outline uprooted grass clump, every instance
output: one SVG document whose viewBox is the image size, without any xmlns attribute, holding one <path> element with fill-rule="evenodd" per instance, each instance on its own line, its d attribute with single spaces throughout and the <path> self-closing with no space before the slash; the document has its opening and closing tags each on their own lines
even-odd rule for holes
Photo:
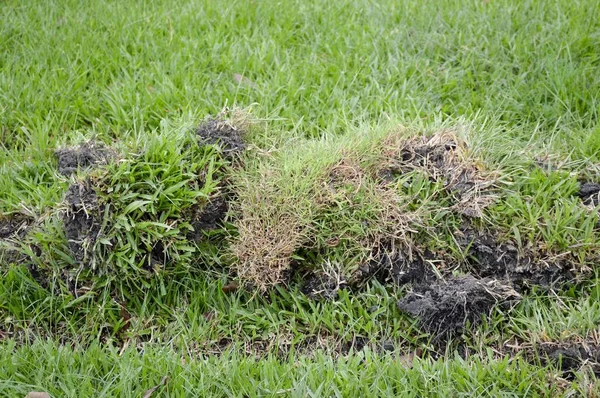
<svg viewBox="0 0 600 398">
<path fill-rule="evenodd" d="M 187 131 L 163 133 L 146 137 L 144 145 L 118 161 L 102 165 L 71 181 L 63 200 L 37 232 L 26 237 L 27 247 L 48 247 L 38 256 L 34 256 L 34 262 L 49 275 L 59 275 L 71 291 L 81 291 L 80 286 L 103 285 L 110 282 L 143 284 L 153 276 L 165 277 L 188 271 L 192 265 L 201 262 L 202 256 L 198 246 L 207 244 L 203 231 L 215 231 L 222 228 L 228 208 L 223 185 L 227 163 L 215 142 L 199 143 L 196 133 Z M 213 124 L 201 128 L 208 132 Z M 221 131 L 224 138 L 230 131 Z M 238 139 L 241 133 L 236 130 L 235 134 Z"/>
<path fill-rule="evenodd" d="M 445 133 L 429 137 L 410 138 L 405 132 L 375 134 L 307 144 L 292 149 L 284 148 L 278 156 L 261 162 L 238 179 L 239 217 L 236 224 L 239 234 L 232 249 L 238 259 L 237 270 L 241 278 L 263 289 L 283 281 L 287 270 L 296 267 L 318 270 L 321 264 L 331 264 L 343 274 L 336 277 L 360 282 L 358 276 L 378 274 L 402 280 L 419 261 L 422 266 L 420 271 L 424 276 L 428 272 L 421 258 L 426 250 L 415 243 L 417 234 L 433 233 L 440 223 L 456 224 L 463 217 L 478 218 L 495 197 L 493 176 L 468 157 L 464 143 L 453 134 Z M 395 263 L 397 269 L 386 273 L 375 262 Z M 388 261 L 390 256 L 399 261 Z"/>
</svg>

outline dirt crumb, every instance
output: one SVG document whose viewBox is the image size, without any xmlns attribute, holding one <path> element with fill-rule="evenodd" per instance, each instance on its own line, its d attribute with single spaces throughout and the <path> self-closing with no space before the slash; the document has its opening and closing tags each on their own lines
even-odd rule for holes
<svg viewBox="0 0 600 398">
<path fill-rule="evenodd" d="M 418 317 L 421 327 L 438 338 L 442 339 L 462 332 L 467 324 L 477 324 L 481 319 L 481 315 L 488 315 L 496 305 L 504 305 L 518 301 L 520 296 L 512 287 L 494 279 L 480 279 L 469 275 L 461 277 L 451 277 L 445 280 L 429 284 L 422 284 L 415 287 L 413 291 L 408 294 L 398 302 L 399 309 L 413 316 Z"/>
<path fill-rule="evenodd" d="M 85 180 L 73 184 L 69 187 L 64 200 L 67 207 L 63 220 L 68 245 L 77 261 L 85 263 L 89 262 L 88 254 L 96 241 L 101 227 L 101 220 L 99 210 L 99 203 L 97 195 L 90 180 Z"/>
<path fill-rule="evenodd" d="M 577 194 L 582 200 L 584 204 L 592 206 L 598 206 L 600 203 L 600 184 L 587 182 L 581 184 L 579 190 Z"/>
<path fill-rule="evenodd" d="M 69 176 L 81 169 L 108 164 L 116 155 L 114 151 L 102 143 L 93 141 L 89 141 L 74 147 L 63 148 L 55 150 L 55 155 L 58 161 L 58 172 L 63 175 Z"/>
<path fill-rule="evenodd" d="M 218 145 L 225 156 L 229 157 L 244 150 L 246 146 L 243 139 L 243 132 L 227 121 L 216 118 L 213 118 L 200 125 L 196 130 L 196 134 L 199 136 L 199 145 Z"/>
</svg>

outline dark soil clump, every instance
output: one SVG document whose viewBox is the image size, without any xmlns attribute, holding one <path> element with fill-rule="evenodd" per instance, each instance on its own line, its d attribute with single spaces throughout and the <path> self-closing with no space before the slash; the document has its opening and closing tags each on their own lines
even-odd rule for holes
<svg viewBox="0 0 600 398">
<path fill-rule="evenodd" d="M 339 290 L 344 289 L 348 286 L 348 284 L 345 277 L 323 272 L 313 272 L 303 278 L 302 291 L 305 294 L 310 298 L 315 299 L 333 300 L 337 298 Z"/>
<path fill-rule="evenodd" d="M 600 184 L 586 182 L 580 185 L 579 191 L 577 192 L 577 196 L 581 198 L 584 204 L 594 206 L 598 206 L 600 203 Z"/>
<path fill-rule="evenodd" d="M 494 234 L 483 231 L 478 231 L 470 227 L 465 227 L 456 235 L 457 241 L 467 253 L 467 259 L 472 271 L 481 278 L 489 277 L 509 280 L 520 290 L 532 285 L 551 286 L 559 282 L 564 282 L 574 279 L 565 260 L 554 260 L 537 258 L 530 254 L 520 252 L 515 243 L 509 241 L 501 242 Z"/>
<path fill-rule="evenodd" d="M 75 147 L 59 149 L 55 151 L 55 155 L 58 161 L 58 172 L 63 175 L 69 176 L 81 169 L 84 169 L 96 166 L 108 164 L 111 160 L 115 158 L 115 153 L 108 147 L 101 143 L 90 141 Z"/>
<path fill-rule="evenodd" d="M 208 230 L 214 230 L 219 228 L 224 220 L 228 211 L 228 204 L 226 199 L 222 196 L 218 196 L 211 199 L 200 212 L 196 220 L 194 220 L 193 226 L 195 229 Z"/>
<path fill-rule="evenodd" d="M 230 123 L 226 121 L 217 119 L 211 119 L 197 127 L 196 134 L 199 136 L 199 145 L 215 145 L 219 146 L 221 151 L 225 157 L 231 157 L 236 154 L 242 152 L 246 146 L 243 139 L 243 135 L 241 131 Z"/>
<path fill-rule="evenodd" d="M 521 297 L 511 287 L 492 279 L 479 279 L 469 275 L 462 277 L 452 277 L 444 281 L 440 281 L 430 284 L 422 284 L 415 287 L 413 291 L 408 294 L 398 302 L 399 309 L 411 315 L 419 318 L 420 325 L 427 331 L 431 333 L 438 339 L 443 339 L 462 332 L 467 324 L 473 325 L 479 323 L 482 315 L 488 315 L 496 305 L 505 305 L 518 301 Z"/>
<path fill-rule="evenodd" d="M 20 264 L 30 262 L 29 256 L 26 255 L 18 249 L 18 242 L 24 238 L 32 227 L 33 221 L 30 217 L 18 213 L 0 217 L 0 264 Z"/>
<path fill-rule="evenodd" d="M 427 252 L 422 256 L 415 253 L 410 254 L 401 252 L 396 250 L 381 250 L 376 252 L 372 255 L 370 260 L 362 265 L 355 274 L 352 279 L 352 284 L 356 285 L 373 278 L 384 284 L 392 283 L 396 285 L 403 285 L 409 283 L 420 283 L 435 279 L 435 275 L 431 267 L 426 264 L 427 259 L 433 258 L 431 253 Z"/>
<path fill-rule="evenodd" d="M 600 346 L 592 344 L 579 343 L 544 343 L 538 347 L 538 352 L 543 363 L 553 363 L 559 366 L 560 370 L 564 372 L 567 377 L 574 377 L 575 372 L 585 365 L 589 365 L 596 376 L 600 376 Z"/>
<path fill-rule="evenodd" d="M 68 245 L 74 256 L 77 262 L 85 264 L 90 261 L 88 255 L 96 241 L 100 231 L 101 223 L 98 198 L 90 180 L 87 180 L 70 185 L 66 194 L 65 202 L 68 207 L 63 219 L 65 234 L 68 241 Z"/>
<path fill-rule="evenodd" d="M 22 238 L 26 235 L 30 228 L 33 220 L 31 218 L 21 214 L 11 214 L 13 215 L 0 216 L 0 239 Z"/>
<path fill-rule="evenodd" d="M 219 195 L 211 198 L 209 200 L 203 207 L 195 206 L 189 209 L 189 212 L 186 216 L 194 230 L 188 233 L 187 238 L 189 240 L 199 242 L 205 237 L 205 232 L 216 231 L 222 228 L 229 208 L 229 206 L 225 195 Z"/>
</svg>

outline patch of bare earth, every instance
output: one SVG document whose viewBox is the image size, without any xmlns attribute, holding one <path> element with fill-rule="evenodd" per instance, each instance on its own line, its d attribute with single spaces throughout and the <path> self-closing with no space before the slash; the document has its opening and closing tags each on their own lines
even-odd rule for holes
<svg viewBox="0 0 600 398">
<path fill-rule="evenodd" d="M 467 325 L 474 326 L 480 322 L 482 315 L 488 315 L 498 305 L 505 306 L 519 301 L 521 297 L 509 284 L 493 279 L 481 279 L 468 275 L 460 277 L 451 277 L 433 283 L 416 285 L 411 292 L 399 301 L 398 306 L 401 310 L 413 316 L 417 317 L 422 328 L 430 333 L 438 339 L 449 337 L 463 331 Z"/>
<path fill-rule="evenodd" d="M 93 265 L 93 260 L 92 249 L 97 240 L 101 230 L 102 220 L 102 214 L 98 197 L 92 180 L 88 179 L 82 181 L 78 181 L 69 186 L 64 201 L 65 209 L 62 219 L 69 248 L 78 264 L 88 267 Z"/>
<path fill-rule="evenodd" d="M 116 158 L 116 153 L 110 148 L 100 142 L 89 141 L 76 146 L 57 149 L 55 152 L 58 164 L 58 172 L 63 175 L 69 176 L 79 170 L 83 170 L 107 164 Z"/>
<path fill-rule="evenodd" d="M 244 140 L 244 132 L 243 128 L 239 127 L 235 124 L 218 116 L 210 119 L 200 125 L 196 130 L 200 145 L 217 145 L 224 156 L 229 158 L 243 151 L 246 147 Z"/>
</svg>

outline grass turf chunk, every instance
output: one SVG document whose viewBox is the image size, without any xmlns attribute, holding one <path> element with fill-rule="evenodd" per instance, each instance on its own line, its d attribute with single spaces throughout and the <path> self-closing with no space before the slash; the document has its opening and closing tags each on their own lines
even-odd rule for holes
<svg viewBox="0 0 600 398">
<path fill-rule="evenodd" d="M 77 281 L 96 280 L 100 277 L 122 281 L 142 281 L 153 275 L 167 275 L 185 270 L 190 266 L 197 250 L 196 241 L 202 239 L 202 232 L 194 229 L 208 227 L 213 230 L 219 226 L 227 207 L 219 196 L 220 179 L 223 175 L 224 160 L 214 146 L 199 145 L 194 134 L 186 133 L 166 133 L 148 136 L 144 146 L 138 153 L 123 157 L 120 161 L 106 165 L 75 181 L 69 186 L 60 211 L 61 218 Z M 220 214 L 206 214 L 214 210 Z"/>
<path fill-rule="evenodd" d="M 237 258 L 236 270 L 240 278 L 263 290 L 284 281 L 292 267 L 307 268 L 318 273 L 323 264 L 333 265 L 337 271 L 334 279 L 358 281 L 360 275 L 378 274 L 393 275 L 393 280 L 412 281 L 413 276 L 405 277 L 424 250 L 417 247 L 417 235 L 430 231 L 445 223 L 455 223 L 463 217 L 479 218 L 486 207 L 495 200 L 493 178 L 471 158 L 465 145 L 458 137 L 446 131 L 432 136 L 410 137 L 407 131 L 395 131 L 356 133 L 332 140 L 308 141 L 282 151 L 266 160 L 261 159 L 238 177 L 236 189 L 240 203 L 236 225 L 239 233 L 233 243 L 233 253 Z M 395 263 L 398 269 L 384 272 L 372 264 L 380 259 L 383 263 L 389 256 L 406 259 Z M 324 275 L 316 275 L 316 280 L 332 279 Z M 366 273 L 364 263 L 369 265 Z"/>
</svg>

